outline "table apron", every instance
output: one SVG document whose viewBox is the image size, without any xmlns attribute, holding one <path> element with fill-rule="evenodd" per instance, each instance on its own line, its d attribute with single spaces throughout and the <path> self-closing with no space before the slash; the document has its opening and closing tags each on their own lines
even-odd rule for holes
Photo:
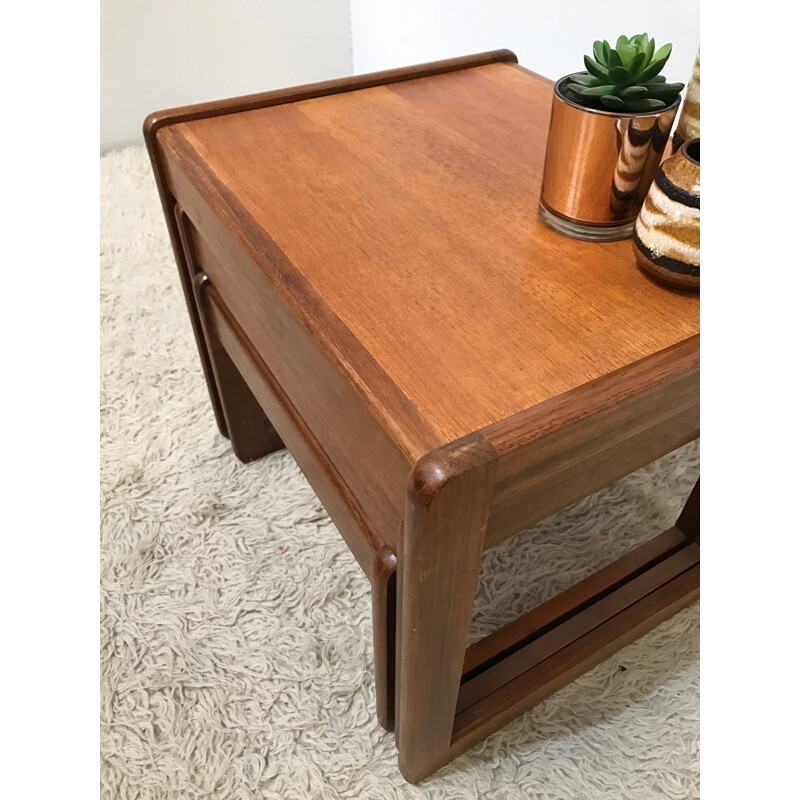
<svg viewBox="0 0 800 800">
<path fill-rule="evenodd" d="M 630 394 L 607 406 L 594 411 L 518 447 L 499 454 L 496 480 L 489 516 L 484 547 L 488 548 L 654 461 L 699 436 L 699 362 Z"/>
</svg>

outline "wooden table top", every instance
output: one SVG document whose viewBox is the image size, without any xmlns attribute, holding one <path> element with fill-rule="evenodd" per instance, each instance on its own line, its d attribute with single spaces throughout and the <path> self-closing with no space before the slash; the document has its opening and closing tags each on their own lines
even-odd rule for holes
<svg viewBox="0 0 800 800">
<path fill-rule="evenodd" d="M 696 335 L 699 331 L 699 298 L 656 286 L 637 269 L 630 240 L 599 244 L 572 240 L 545 227 L 537 213 L 552 91 L 550 82 L 511 63 L 497 63 L 439 75 L 176 124 L 162 143 L 168 151 L 192 153 L 247 223 L 238 234 L 245 238 L 253 225 L 269 235 L 324 303 L 421 414 L 442 444 L 505 418 Z M 394 413 L 371 374 L 362 371 L 354 358 L 347 375 L 384 424 Z M 313 334 L 320 341 L 338 334 L 321 322 Z M 402 425 L 392 435 L 403 439 Z"/>
</svg>

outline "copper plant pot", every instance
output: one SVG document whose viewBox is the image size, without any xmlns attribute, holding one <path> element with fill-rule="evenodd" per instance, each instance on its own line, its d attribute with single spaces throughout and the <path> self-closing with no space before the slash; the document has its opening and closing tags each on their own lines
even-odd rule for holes
<svg viewBox="0 0 800 800">
<path fill-rule="evenodd" d="M 630 236 L 638 214 L 659 166 L 681 98 L 664 109 L 646 113 L 620 113 L 583 107 L 567 98 L 561 91 L 570 80 L 567 76 L 555 82 L 539 210 L 541 218 L 550 227 L 573 238 L 595 241 L 612 241 Z"/>
</svg>

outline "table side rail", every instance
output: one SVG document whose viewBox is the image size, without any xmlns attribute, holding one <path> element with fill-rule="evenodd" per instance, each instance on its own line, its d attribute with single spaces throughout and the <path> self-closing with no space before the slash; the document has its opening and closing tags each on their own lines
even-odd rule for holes
<svg viewBox="0 0 800 800">
<path fill-rule="evenodd" d="M 700 564 L 685 571 L 635 603 L 578 638 L 514 679 L 455 716 L 450 748 L 444 753 L 433 758 L 427 769 L 428 773 L 447 763 L 542 700 L 652 629 L 699 598 L 700 590 Z"/>
<path fill-rule="evenodd" d="M 586 634 L 666 583 L 699 563 L 699 544 L 684 539 L 661 557 L 628 574 L 619 581 L 609 583 L 593 597 L 570 608 L 558 598 L 545 609 L 552 617 L 493 658 L 463 675 L 456 712 L 459 713 L 528 670 L 581 636 Z"/>
<path fill-rule="evenodd" d="M 484 548 L 490 547 L 699 437 L 699 337 L 693 337 L 680 345 L 546 403 L 482 431 L 498 453 L 497 478 L 490 511 Z"/>
<path fill-rule="evenodd" d="M 305 424 L 290 400 L 282 390 L 269 368 L 260 357 L 221 299 L 215 288 L 211 284 L 204 292 L 203 310 L 213 330 L 279 433 L 364 571 L 369 575 L 377 552 L 383 545 L 364 512 L 315 437 Z"/>
</svg>

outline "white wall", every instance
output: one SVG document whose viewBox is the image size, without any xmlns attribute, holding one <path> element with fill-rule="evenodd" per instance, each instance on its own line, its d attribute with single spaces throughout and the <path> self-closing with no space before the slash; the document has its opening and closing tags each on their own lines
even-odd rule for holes
<svg viewBox="0 0 800 800">
<path fill-rule="evenodd" d="M 515 52 L 521 64 L 553 80 L 571 72 L 584 69 L 582 59 L 584 53 L 590 54 L 594 39 L 607 39 L 613 43 L 620 34 L 630 35 L 645 31 L 655 38 L 658 45 L 673 42 L 673 52 L 664 72 L 669 80 L 688 83 L 699 42 L 699 0 L 672 0 L 656 3 L 645 0 L 563 0 L 556 2 L 541 0 L 361 0 L 351 0 L 354 73 L 362 73 L 500 48 L 509 48 Z"/>
<path fill-rule="evenodd" d="M 699 1 L 683 0 L 655 3 L 644 0 L 563 0 L 557 4 L 540 0 L 101 0 L 101 150 L 142 142 L 141 125 L 146 114 L 159 109 L 417 63 L 503 47 L 514 50 L 522 64 L 552 79 L 582 68 L 582 58 L 597 37 L 614 41 L 619 33 L 649 32 L 660 44 L 672 40 L 675 49 L 665 71 L 669 80 L 688 81 L 699 42 Z"/>
<path fill-rule="evenodd" d="M 101 150 L 142 142 L 141 127 L 147 113 L 165 108 L 339 77 L 352 73 L 349 0 L 101 0 Z"/>
</svg>

